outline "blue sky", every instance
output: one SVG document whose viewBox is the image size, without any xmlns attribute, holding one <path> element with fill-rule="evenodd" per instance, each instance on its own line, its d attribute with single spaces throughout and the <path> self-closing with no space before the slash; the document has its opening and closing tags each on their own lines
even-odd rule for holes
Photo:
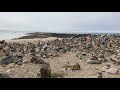
<svg viewBox="0 0 120 90">
<path fill-rule="evenodd" d="M 0 12 L 0 30 L 6 30 L 27 31 L 32 31 L 49 32 L 63 32 L 68 33 L 85 32 L 89 32 L 110 33 L 120 33 L 120 12 Z"/>
</svg>

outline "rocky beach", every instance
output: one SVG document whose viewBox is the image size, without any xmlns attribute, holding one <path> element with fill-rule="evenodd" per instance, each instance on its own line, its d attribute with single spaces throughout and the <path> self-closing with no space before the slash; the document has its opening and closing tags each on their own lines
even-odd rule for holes
<svg viewBox="0 0 120 90">
<path fill-rule="evenodd" d="M 9 40 L 1 40 L 0 43 L 0 78 L 120 78 L 120 35 L 118 34 L 113 34 L 109 35 L 105 34 L 96 35 L 92 34 L 68 34 L 48 33 L 30 33 L 26 36 L 20 37 L 21 38 L 16 38 Z"/>
</svg>

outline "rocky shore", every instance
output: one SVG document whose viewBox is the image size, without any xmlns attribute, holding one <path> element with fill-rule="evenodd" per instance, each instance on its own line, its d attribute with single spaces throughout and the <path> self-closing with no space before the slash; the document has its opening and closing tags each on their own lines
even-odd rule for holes
<svg viewBox="0 0 120 90">
<path fill-rule="evenodd" d="M 28 36 L 19 37 L 21 38 L 5 41 L 0 41 L 0 78 L 120 78 L 120 71 L 119 73 L 120 67 L 120 36 L 119 34 L 107 35 L 102 35 L 82 34 L 66 34 L 46 33 L 40 33 L 36 32 L 38 33 L 31 33 L 30 32 Z"/>
</svg>

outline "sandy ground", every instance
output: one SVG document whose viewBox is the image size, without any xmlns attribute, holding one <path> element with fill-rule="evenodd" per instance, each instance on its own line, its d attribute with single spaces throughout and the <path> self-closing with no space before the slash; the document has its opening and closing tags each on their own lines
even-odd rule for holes
<svg viewBox="0 0 120 90">
<path fill-rule="evenodd" d="M 28 39 L 23 39 L 11 40 L 6 40 L 6 42 L 11 43 L 17 42 L 22 43 L 33 42 L 40 41 L 44 42 L 51 41 L 56 39 L 58 38 L 54 37 L 49 37 L 47 38 L 42 38 L 44 39 L 40 38 Z M 62 39 L 63 38 L 59 38 L 57 39 Z"/>
<path fill-rule="evenodd" d="M 97 71 L 97 69 L 101 69 L 106 63 L 94 65 L 95 64 L 88 64 L 84 61 L 83 61 L 76 57 L 76 53 L 74 52 L 75 53 L 71 52 L 67 52 L 69 53 L 64 54 L 59 57 L 54 58 L 50 59 L 46 59 L 46 61 L 49 61 L 52 69 L 52 73 L 55 72 L 60 72 L 63 68 L 63 67 L 69 60 L 70 64 L 75 64 L 75 62 L 78 62 L 80 64 L 81 68 L 81 70 L 75 71 L 68 70 L 66 71 L 67 73 L 66 78 L 89 78 L 93 76 L 98 76 Z M 23 66 L 19 66 L 14 64 L 10 64 L 5 67 L 0 67 L 0 72 L 5 73 L 11 74 L 10 75 L 11 77 L 16 78 L 35 78 L 37 77 L 37 73 L 40 69 L 41 65 L 34 64 L 30 63 L 26 64 L 21 65 Z M 113 75 L 104 73 L 103 76 L 104 74 L 104 78 L 120 78 L 120 75 Z M 120 68 L 120 66 L 116 66 L 112 65 L 112 67 L 119 68 Z"/>
</svg>

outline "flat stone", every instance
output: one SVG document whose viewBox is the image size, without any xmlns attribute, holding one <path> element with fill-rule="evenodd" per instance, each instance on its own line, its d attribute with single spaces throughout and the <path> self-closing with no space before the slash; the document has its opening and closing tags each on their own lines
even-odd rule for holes
<svg viewBox="0 0 120 90">
<path fill-rule="evenodd" d="M 106 72 L 110 74 L 119 74 L 119 70 L 115 68 L 111 68 L 106 71 Z"/>
<path fill-rule="evenodd" d="M 87 60 L 87 63 L 90 64 L 101 64 L 102 62 L 98 60 Z"/>
</svg>

